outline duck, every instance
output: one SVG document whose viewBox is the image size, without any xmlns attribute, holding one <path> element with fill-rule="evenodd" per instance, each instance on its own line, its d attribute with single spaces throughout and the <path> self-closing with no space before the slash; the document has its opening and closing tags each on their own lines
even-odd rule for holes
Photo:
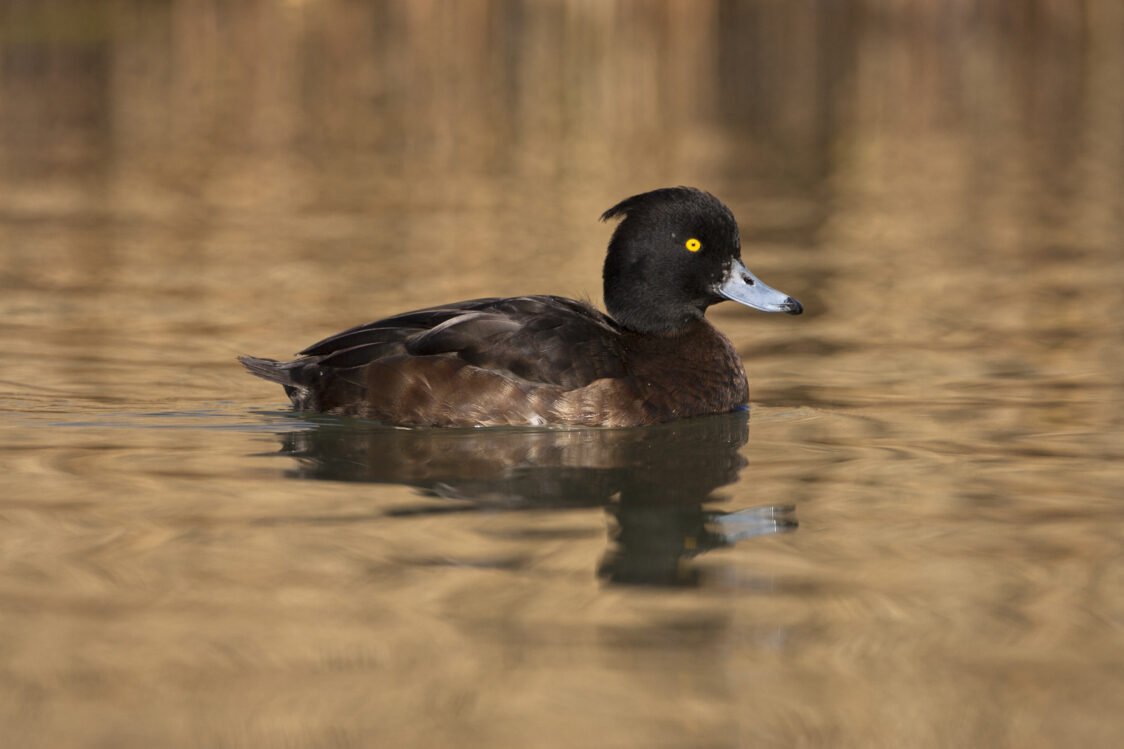
<svg viewBox="0 0 1124 749">
<path fill-rule="evenodd" d="M 306 347 L 292 362 L 240 355 L 239 360 L 250 373 L 282 386 L 296 410 L 327 413 L 410 427 L 592 426 L 597 427 L 635 427 L 747 409 L 748 387 L 744 366 L 731 342 L 704 317 L 709 306 L 729 300 L 762 311 L 800 315 L 804 308 L 797 300 L 764 284 L 743 265 L 738 224 L 729 208 L 707 191 L 682 186 L 656 189 L 624 199 L 601 214 L 601 221 L 620 220 L 610 238 L 603 270 L 604 313 L 585 301 L 550 295 L 474 299 L 407 312 L 353 327 Z"/>
</svg>

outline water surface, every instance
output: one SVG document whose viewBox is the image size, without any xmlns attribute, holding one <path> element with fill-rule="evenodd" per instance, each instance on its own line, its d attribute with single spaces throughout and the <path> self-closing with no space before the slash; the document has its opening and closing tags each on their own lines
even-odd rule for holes
<svg viewBox="0 0 1124 749">
<path fill-rule="evenodd" d="M 1115 2 L 990 4 L 347 2 L 66 2 L 0 3 L 0 725 L 11 746 L 509 746 L 778 747 L 1119 746 L 1124 740 L 1124 251 L 1124 14 Z M 334 331 L 406 309 L 479 296 L 548 292 L 600 300 L 600 264 L 610 230 L 595 217 L 624 196 L 671 183 L 700 185 L 726 200 L 740 220 L 746 265 L 806 307 L 798 318 L 718 305 L 709 315 L 742 353 L 751 382 L 750 412 L 638 430 L 409 430 L 288 412 L 281 389 L 244 374 L 235 355 L 285 356 Z"/>
</svg>

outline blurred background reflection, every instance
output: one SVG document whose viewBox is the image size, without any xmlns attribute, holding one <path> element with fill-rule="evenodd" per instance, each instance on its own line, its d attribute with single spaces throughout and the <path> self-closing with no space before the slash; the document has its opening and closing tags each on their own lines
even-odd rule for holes
<svg viewBox="0 0 1124 749">
<path fill-rule="evenodd" d="M 1124 5 L 1114 0 L 856 0 L 852 2 L 740 0 L 0 0 L 0 727 L 11 746 L 660 746 L 1118 746 L 1124 743 L 1124 474 L 1120 434 L 1124 425 Z M 282 357 L 337 330 L 406 309 L 482 296 L 549 292 L 600 301 L 600 267 L 610 230 L 596 216 L 629 194 L 676 183 L 700 186 L 726 201 L 739 219 L 746 265 L 805 304 L 802 318 L 718 306 L 709 314 L 747 361 L 752 413 L 639 432 L 422 433 L 288 415 L 281 391 L 240 371 L 237 353 Z"/>
</svg>

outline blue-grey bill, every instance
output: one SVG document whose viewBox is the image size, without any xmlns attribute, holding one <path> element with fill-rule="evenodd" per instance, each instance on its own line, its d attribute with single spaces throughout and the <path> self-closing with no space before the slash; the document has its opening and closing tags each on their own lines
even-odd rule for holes
<svg viewBox="0 0 1124 749">
<path fill-rule="evenodd" d="M 803 311 L 801 304 L 791 297 L 766 285 L 747 269 L 740 260 L 734 259 L 725 278 L 715 289 L 718 294 L 726 298 L 759 310 L 770 312 L 784 312 L 788 314 L 799 314 Z"/>
</svg>

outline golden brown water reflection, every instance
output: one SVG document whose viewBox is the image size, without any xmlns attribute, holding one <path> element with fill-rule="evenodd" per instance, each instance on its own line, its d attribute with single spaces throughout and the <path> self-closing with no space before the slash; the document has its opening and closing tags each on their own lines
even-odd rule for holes
<svg viewBox="0 0 1124 749">
<path fill-rule="evenodd" d="M 0 2 L 0 726 L 10 746 L 709 746 L 1118 746 L 1124 743 L 1124 407 L 1124 137 L 1124 7 L 1114 1 L 998 3 L 552 2 L 7 2 Z M 719 306 L 710 313 L 746 358 L 753 411 L 648 430 L 405 431 L 287 414 L 281 391 L 240 371 L 236 353 L 282 356 L 331 332 L 396 311 L 471 296 L 548 292 L 600 299 L 600 262 L 609 231 L 595 216 L 624 196 L 665 184 L 696 184 L 720 195 L 740 218 L 747 266 L 806 305 L 799 319 Z"/>
</svg>

